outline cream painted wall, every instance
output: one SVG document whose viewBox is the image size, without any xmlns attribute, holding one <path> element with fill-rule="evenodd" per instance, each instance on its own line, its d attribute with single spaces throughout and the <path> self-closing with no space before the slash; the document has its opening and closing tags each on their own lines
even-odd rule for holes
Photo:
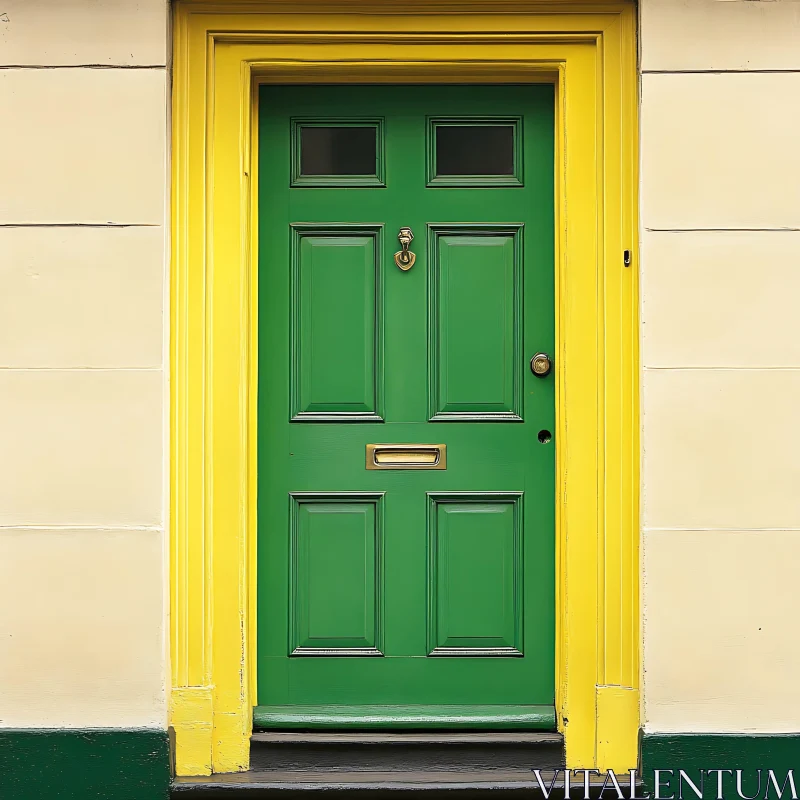
<svg viewBox="0 0 800 800">
<path fill-rule="evenodd" d="M 165 514 L 166 448 L 166 292 L 168 48 L 167 0 L 8 0 L 0 10 L 0 94 L 3 98 L 0 150 L 3 154 L 0 222 L 0 609 L 0 727 L 162 727 L 166 726 L 166 622 L 167 618 Z"/>
<path fill-rule="evenodd" d="M 4 158 L 0 216 L 0 605 L 0 727 L 163 726 L 166 721 L 166 376 L 168 16 L 165 0 L 8 0 L 0 14 L 0 93 L 4 100 L 0 142 Z M 800 593 L 792 571 L 800 556 L 800 424 L 796 410 L 800 385 L 800 150 L 796 145 L 800 121 L 800 3 L 789 0 L 641 0 L 642 128 L 642 247 L 644 712 L 647 731 L 800 731 L 800 685 L 794 673 L 800 653 L 791 632 L 800 613 Z"/>
<path fill-rule="evenodd" d="M 641 156 L 644 567 L 643 590 L 645 729 L 652 732 L 800 732 L 800 684 L 795 673 L 800 651 L 794 631 L 800 614 L 800 588 L 793 572 L 800 556 L 800 422 L 797 411 L 800 390 L 800 154 L 800 3 L 783 0 L 640 0 L 642 83 Z"/>
</svg>

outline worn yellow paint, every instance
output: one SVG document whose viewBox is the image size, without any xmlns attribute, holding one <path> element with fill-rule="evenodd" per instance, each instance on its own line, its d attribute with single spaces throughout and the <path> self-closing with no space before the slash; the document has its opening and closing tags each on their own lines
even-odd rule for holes
<svg viewBox="0 0 800 800">
<path fill-rule="evenodd" d="M 172 689 L 170 700 L 170 724 L 175 732 L 176 740 L 181 742 L 178 754 L 180 759 L 176 764 L 176 771 L 179 776 L 210 775 L 212 771 L 213 704 L 211 687 L 176 687 Z"/>
<path fill-rule="evenodd" d="M 214 772 L 246 769 L 255 673 L 255 335 L 256 325 L 255 88 L 259 82 L 552 82 L 556 85 L 557 197 L 557 374 L 558 440 L 557 551 L 557 709 L 570 767 L 635 766 L 639 675 L 637 200 L 635 20 L 633 4 L 510 0 L 387 0 L 379 4 L 358 0 L 212 4 L 183 0 L 175 9 L 173 181 L 172 344 L 172 676 L 174 687 L 210 686 L 212 730 L 208 738 L 186 736 L 176 725 L 178 770 L 184 773 L 203 763 L 210 746 Z M 179 691 L 173 702 L 173 720 L 189 715 Z M 626 248 L 635 256 L 631 268 L 622 266 Z"/>
<path fill-rule="evenodd" d="M 639 691 L 632 688 L 616 686 L 597 686 L 597 768 L 602 771 L 613 770 L 619 774 L 636 766 L 638 745 L 639 711 Z"/>
</svg>

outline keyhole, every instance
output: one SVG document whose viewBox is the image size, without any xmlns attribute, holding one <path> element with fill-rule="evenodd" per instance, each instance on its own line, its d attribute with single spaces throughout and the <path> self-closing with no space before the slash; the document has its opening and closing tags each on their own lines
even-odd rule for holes
<svg viewBox="0 0 800 800">
<path fill-rule="evenodd" d="M 551 432 L 545 429 L 541 429 L 538 434 L 538 441 L 543 444 L 549 443 L 552 438 Z"/>
</svg>

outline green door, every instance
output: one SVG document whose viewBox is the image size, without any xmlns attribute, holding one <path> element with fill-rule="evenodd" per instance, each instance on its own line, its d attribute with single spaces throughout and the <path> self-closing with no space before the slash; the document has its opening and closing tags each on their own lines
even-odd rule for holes
<svg viewBox="0 0 800 800">
<path fill-rule="evenodd" d="M 260 93 L 258 501 L 258 727 L 437 726 L 554 728 L 555 507 L 554 376 L 533 374 L 531 358 L 554 348 L 554 94 L 551 86 L 263 86 Z M 405 256 L 397 235 L 404 227 L 414 236 Z"/>
</svg>

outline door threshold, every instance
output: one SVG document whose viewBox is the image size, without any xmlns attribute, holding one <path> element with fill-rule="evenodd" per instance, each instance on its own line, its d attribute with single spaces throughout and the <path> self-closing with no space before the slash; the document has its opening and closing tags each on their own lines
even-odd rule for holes
<svg viewBox="0 0 800 800">
<path fill-rule="evenodd" d="M 271 730 L 254 732 L 251 737 L 251 746 L 266 744 L 274 745 L 293 744 L 326 745 L 333 744 L 350 745 L 391 744 L 395 745 L 416 744 L 426 745 L 437 744 L 451 744 L 455 745 L 474 744 L 524 744 L 528 745 L 557 743 L 563 745 L 563 737 L 560 733 L 547 731 L 500 731 L 446 730 L 436 729 L 429 731 L 419 730 L 415 731 L 401 730 L 388 732 L 384 731 L 350 730 L 345 731 L 331 730 L 309 730 L 299 731 Z"/>
<path fill-rule="evenodd" d="M 332 729 L 445 729 L 554 731 L 556 727 L 555 708 L 550 705 L 312 705 L 269 705 L 255 707 L 253 713 L 253 727 L 260 730 L 321 728 Z"/>
</svg>

